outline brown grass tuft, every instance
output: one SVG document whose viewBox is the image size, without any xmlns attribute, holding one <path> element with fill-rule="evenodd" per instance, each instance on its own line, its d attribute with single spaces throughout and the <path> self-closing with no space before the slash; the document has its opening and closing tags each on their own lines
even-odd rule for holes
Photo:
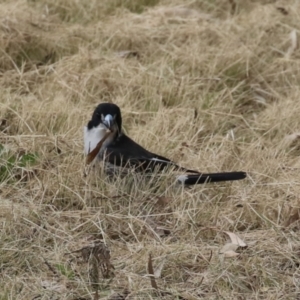
<svg viewBox="0 0 300 300">
<path fill-rule="evenodd" d="M 188 2 L 180 0 L 140 1 L 135 0 L 75 1 L 71 0 L 29 1 L 5 1 L 0 4 L 0 246 L 0 299 L 151 299 L 156 298 L 179 299 L 297 299 L 299 292 L 300 242 L 299 238 L 300 146 L 299 130 L 300 99 L 299 20 L 300 2 L 294 0 L 276 1 L 201 1 Z M 161 174 L 159 183 L 142 179 L 137 176 L 111 181 L 94 169 L 84 178 L 83 129 L 96 105 L 104 101 L 114 102 L 122 108 L 125 131 L 147 148 L 177 161 L 183 166 L 207 172 L 242 170 L 249 172 L 248 180 L 230 183 L 206 185 L 183 189 L 175 185 L 171 173 Z M 235 233 L 248 247 L 240 247 L 229 241 L 224 232 Z M 74 251 L 89 246 L 89 260 L 81 259 Z M 151 252 L 152 275 L 160 294 L 151 287 L 148 267 Z"/>
</svg>

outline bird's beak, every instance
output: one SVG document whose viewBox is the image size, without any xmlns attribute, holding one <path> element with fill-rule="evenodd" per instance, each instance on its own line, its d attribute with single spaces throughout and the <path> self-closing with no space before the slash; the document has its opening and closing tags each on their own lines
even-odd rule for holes
<svg viewBox="0 0 300 300">
<path fill-rule="evenodd" d="M 112 131 L 113 131 L 115 123 L 115 121 L 113 117 L 109 114 L 107 115 L 106 115 L 103 121 L 103 123 L 106 127 Z"/>
</svg>

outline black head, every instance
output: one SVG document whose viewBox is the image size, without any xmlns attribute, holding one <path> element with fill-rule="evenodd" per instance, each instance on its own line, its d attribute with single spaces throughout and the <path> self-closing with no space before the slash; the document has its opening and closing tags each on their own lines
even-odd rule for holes
<svg viewBox="0 0 300 300">
<path fill-rule="evenodd" d="M 96 108 L 93 113 L 92 118 L 89 122 L 87 128 L 91 129 L 100 125 L 101 124 L 105 125 L 108 129 L 110 129 L 114 131 L 117 130 L 120 134 L 122 127 L 122 120 L 120 108 L 116 105 L 112 103 L 100 103 Z"/>
</svg>

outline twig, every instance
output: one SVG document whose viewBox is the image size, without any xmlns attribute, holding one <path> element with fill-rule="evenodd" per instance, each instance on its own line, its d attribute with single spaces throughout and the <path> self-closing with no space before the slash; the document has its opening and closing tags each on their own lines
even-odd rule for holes
<svg viewBox="0 0 300 300">
<path fill-rule="evenodd" d="M 154 275 L 154 271 L 152 261 L 152 256 L 150 252 L 148 262 L 148 272 L 150 276 L 150 280 L 152 288 L 156 289 L 157 291 L 158 289 L 158 288 Z"/>
</svg>

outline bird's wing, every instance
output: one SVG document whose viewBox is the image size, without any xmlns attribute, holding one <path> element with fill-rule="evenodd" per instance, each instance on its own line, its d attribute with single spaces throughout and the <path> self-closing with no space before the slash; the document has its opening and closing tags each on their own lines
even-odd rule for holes
<svg viewBox="0 0 300 300">
<path fill-rule="evenodd" d="M 172 167 L 178 170 L 195 173 L 199 174 L 199 172 L 182 168 L 172 161 L 164 157 L 150 152 L 135 142 L 123 133 L 116 141 L 107 147 L 106 151 L 105 160 L 114 165 L 121 167 L 128 167 L 136 169 L 137 171 L 148 172 L 152 172 L 155 170 L 161 171 L 169 167 Z"/>
</svg>

